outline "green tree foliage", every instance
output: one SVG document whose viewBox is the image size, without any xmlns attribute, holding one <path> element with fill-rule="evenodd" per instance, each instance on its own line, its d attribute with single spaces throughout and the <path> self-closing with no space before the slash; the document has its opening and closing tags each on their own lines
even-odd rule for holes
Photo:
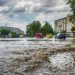
<svg viewBox="0 0 75 75">
<path fill-rule="evenodd" d="M 41 25 L 42 24 L 38 21 L 33 21 L 33 22 L 29 24 L 27 28 L 27 32 L 28 36 L 33 37 L 34 37 L 36 33 L 40 31 Z"/>
<path fill-rule="evenodd" d="M 41 23 L 38 21 L 34 21 L 27 26 L 27 31 L 26 32 L 28 37 L 34 37 L 36 33 L 40 32 L 41 34 L 42 32 L 43 36 L 46 36 L 47 33 L 53 34 L 54 33 L 53 30 L 52 26 L 47 22 L 46 22 L 44 26 L 41 27 Z"/>
<path fill-rule="evenodd" d="M 75 0 L 68 0 L 68 3 L 66 4 L 69 4 L 71 9 L 72 13 L 69 17 L 70 23 L 71 21 L 74 25 L 75 23 Z"/>
<path fill-rule="evenodd" d="M 53 30 L 52 26 L 47 22 L 44 23 L 46 24 L 42 27 L 41 28 L 41 34 L 42 32 L 44 36 L 47 36 L 45 35 L 49 33 L 52 34 L 54 33 Z"/>
<path fill-rule="evenodd" d="M 29 28 L 28 27 L 26 32 L 28 37 L 34 37 L 34 33 L 32 29 Z"/>
<path fill-rule="evenodd" d="M 16 32 L 11 32 L 11 34 L 12 38 L 18 37 L 17 36 Z"/>
<path fill-rule="evenodd" d="M 1 36 L 4 35 L 6 36 L 7 35 L 11 32 L 10 31 L 6 29 L 1 29 L 0 32 Z"/>
</svg>

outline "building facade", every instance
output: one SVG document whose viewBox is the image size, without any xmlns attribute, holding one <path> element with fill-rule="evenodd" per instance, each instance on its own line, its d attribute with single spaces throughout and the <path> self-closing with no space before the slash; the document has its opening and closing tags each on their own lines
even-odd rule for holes
<svg viewBox="0 0 75 75">
<path fill-rule="evenodd" d="M 61 32 L 62 30 L 66 30 L 66 32 L 71 32 L 71 27 L 72 29 L 73 24 L 69 22 L 68 17 L 64 17 L 66 18 L 62 18 L 55 21 L 55 31 L 57 32 Z"/>
<path fill-rule="evenodd" d="M 1 26 L 0 29 L 1 31 L 1 29 L 5 29 L 10 31 L 10 35 L 9 33 L 10 36 L 12 32 L 15 32 L 18 36 L 22 35 L 20 36 L 25 35 L 24 31 L 22 31 L 22 30 L 18 28 L 10 27 Z"/>
</svg>

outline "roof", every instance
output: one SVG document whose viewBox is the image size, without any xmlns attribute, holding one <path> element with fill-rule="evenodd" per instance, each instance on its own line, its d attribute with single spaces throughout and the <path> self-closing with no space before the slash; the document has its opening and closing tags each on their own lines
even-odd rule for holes
<svg viewBox="0 0 75 75">
<path fill-rule="evenodd" d="M 55 20 L 55 22 L 60 20 L 67 19 L 67 17 L 62 18 L 57 20 Z"/>
</svg>

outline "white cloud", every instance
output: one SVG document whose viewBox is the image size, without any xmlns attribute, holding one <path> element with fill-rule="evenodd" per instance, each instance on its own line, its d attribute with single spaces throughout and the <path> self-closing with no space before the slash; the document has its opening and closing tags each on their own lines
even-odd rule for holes
<svg viewBox="0 0 75 75">
<path fill-rule="evenodd" d="M 65 12 L 69 12 L 70 10 L 69 6 L 67 5 L 62 5 L 58 6 L 50 8 L 48 9 L 54 12 L 61 12 L 59 13 Z"/>
<path fill-rule="evenodd" d="M 6 26 L 6 23 L 9 27 L 13 27 L 11 26 L 22 29 L 24 32 L 27 24 L 25 21 L 25 23 L 21 23 L 15 22 L 15 21 L 11 19 L 6 16 L 0 15 L 0 26 Z"/>
<path fill-rule="evenodd" d="M 61 11 L 68 11 L 69 9 L 68 6 L 66 6 L 66 2 L 64 0 L 22 0 L 17 2 L 17 4 L 15 5 L 15 10 L 18 10 L 18 13 L 19 11 L 22 11 L 22 12 L 28 11 L 28 12 L 49 12 L 55 10 L 55 11 L 61 10 Z M 66 8 L 65 8 L 66 7 Z"/>
<path fill-rule="evenodd" d="M 0 7 L 0 12 L 4 10 L 7 10 L 9 8 L 5 6 L 4 7 Z"/>
<path fill-rule="evenodd" d="M 45 23 L 43 22 L 47 21 L 51 24 L 52 24 L 54 28 L 54 21 L 61 18 L 66 17 L 69 13 L 68 12 L 60 13 L 60 14 L 56 12 L 55 13 L 51 13 L 45 14 L 47 13 L 41 13 L 37 16 L 35 20 L 38 20 L 42 22 L 40 23 Z"/>
<path fill-rule="evenodd" d="M 33 1 L 20 1 L 22 2 L 18 2 L 16 6 L 15 4 L 15 9 L 18 10 L 29 11 L 30 12 L 34 11 L 35 7 L 36 9 L 41 7 L 41 4 L 40 3 L 36 3 Z"/>
</svg>

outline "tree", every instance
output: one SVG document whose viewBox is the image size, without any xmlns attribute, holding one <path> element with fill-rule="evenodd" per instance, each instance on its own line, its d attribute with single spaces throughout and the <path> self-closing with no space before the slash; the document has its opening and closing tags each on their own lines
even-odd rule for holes
<svg viewBox="0 0 75 75">
<path fill-rule="evenodd" d="M 16 32 L 11 32 L 11 36 L 14 38 L 18 36 L 17 35 Z"/>
<path fill-rule="evenodd" d="M 28 37 L 34 37 L 34 34 L 32 29 L 29 28 L 28 27 L 26 32 Z"/>
<path fill-rule="evenodd" d="M 31 37 L 34 37 L 36 33 L 40 31 L 41 25 L 42 24 L 38 21 L 34 21 L 28 25 L 27 28 L 27 35 Z"/>
<path fill-rule="evenodd" d="M 71 21 L 74 25 L 75 23 L 75 0 L 68 0 L 68 1 L 67 5 L 68 3 L 71 9 L 72 13 L 69 17 L 70 23 Z"/>
<path fill-rule="evenodd" d="M 5 36 L 9 34 L 11 32 L 9 30 L 5 29 L 1 29 L 0 32 L 1 36 Z"/>
<path fill-rule="evenodd" d="M 44 36 L 47 36 L 45 35 L 49 33 L 52 34 L 54 33 L 53 30 L 52 26 L 47 22 L 44 23 L 46 24 L 42 27 L 41 28 L 41 34 L 42 32 Z"/>
<path fill-rule="evenodd" d="M 54 33 L 52 26 L 47 22 L 44 23 L 46 24 L 42 27 L 41 28 L 41 23 L 38 21 L 34 21 L 28 25 L 27 28 L 27 32 L 26 30 L 27 36 L 32 37 L 33 37 L 37 34 L 35 33 L 39 33 L 39 32 L 43 34 L 43 36 L 47 36 L 45 35 L 49 33 L 51 34 L 55 34 Z"/>
</svg>

